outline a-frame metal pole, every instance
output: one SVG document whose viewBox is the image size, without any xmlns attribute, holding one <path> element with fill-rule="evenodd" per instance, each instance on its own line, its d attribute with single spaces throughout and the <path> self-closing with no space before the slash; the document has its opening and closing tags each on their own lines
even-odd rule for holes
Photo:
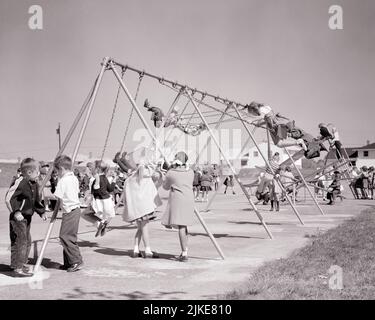
<svg viewBox="0 0 375 320">
<path fill-rule="evenodd" d="M 72 157 L 73 165 L 84 133 L 87 125 L 98 90 L 100 84 L 107 64 L 108 58 L 106 57 L 103 61 L 101 70 L 97 79 L 91 96 L 88 101 L 90 105 L 84 104 L 82 107 L 67 135 L 63 143 L 61 148 L 57 154 L 56 157 L 62 154 L 71 138 L 82 116 L 87 108 L 87 111 L 85 119 L 79 135 L 79 139 L 76 144 Z M 58 200 L 55 207 L 53 214 L 51 218 L 47 232 L 42 245 L 41 251 L 39 255 L 36 263 L 33 269 L 34 275 L 38 270 L 42 262 L 43 256 L 54 225 L 60 206 L 60 201 Z M 53 170 L 53 165 L 50 171 L 50 175 Z M 42 183 L 47 182 L 46 178 Z"/>
<path fill-rule="evenodd" d="M 199 108 L 192 97 L 188 91 L 186 91 L 186 93 L 194 106 L 201 119 L 205 125 L 212 139 L 216 145 L 220 153 L 224 158 L 229 167 L 233 174 L 237 182 L 240 186 L 245 195 L 246 195 L 249 202 L 261 223 L 270 238 L 273 239 L 272 233 L 270 231 L 262 216 L 251 199 L 251 198 L 247 191 L 243 185 L 235 170 L 223 151 L 220 144 L 217 140 L 207 122 Z"/>
<path fill-rule="evenodd" d="M 263 153 L 259 147 L 253 135 L 247 126 L 243 121 L 241 121 L 245 129 L 251 138 L 253 142 L 258 150 L 259 154 L 261 154 L 262 157 L 265 162 L 265 163 L 270 170 L 273 176 L 274 174 L 275 176 L 275 172 L 271 166 L 268 160 Z M 295 214 L 302 225 L 304 225 L 303 221 L 298 212 L 297 209 L 290 198 L 280 180 L 276 180 L 281 189 L 283 190 L 286 197 Z M 239 118 L 242 119 L 242 116 L 239 111 L 237 107 L 238 106 L 232 105 L 235 110 Z"/>
<path fill-rule="evenodd" d="M 287 149 L 288 148 L 284 148 L 285 151 L 292 162 L 293 165 L 301 179 L 304 185 L 307 189 L 309 193 L 315 204 L 319 210 L 322 215 L 324 215 L 324 213 L 318 202 L 310 188 L 306 182 L 306 181 L 301 172 L 297 166 L 295 162 Z"/>
<path fill-rule="evenodd" d="M 220 183 L 217 189 L 212 196 L 207 204 L 206 208 L 203 211 L 207 212 L 210 211 L 210 208 L 214 200 L 219 192 L 219 191 L 223 184 L 224 180 L 222 181 L 220 181 Z M 237 157 L 241 156 L 251 139 L 252 138 L 248 137 L 241 149 L 241 150 Z M 254 126 L 253 133 L 254 135 L 256 128 L 258 127 Z"/>
<path fill-rule="evenodd" d="M 162 149 L 158 143 L 157 139 L 150 128 L 135 102 L 116 69 L 113 63 L 110 62 L 109 65 L 115 76 L 121 85 L 127 97 L 132 105 L 134 109 L 137 113 L 144 126 L 155 143 L 158 150 L 164 158 L 165 157 L 164 153 Z M 222 259 L 225 259 L 224 253 L 222 251 L 216 240 L 212 234 L 209 230 L 203 219 L 200 215 L 199 211 L 194 207 L 194 211 L 198 219 L 202 225 L 209 237 Z"/>
</svg>

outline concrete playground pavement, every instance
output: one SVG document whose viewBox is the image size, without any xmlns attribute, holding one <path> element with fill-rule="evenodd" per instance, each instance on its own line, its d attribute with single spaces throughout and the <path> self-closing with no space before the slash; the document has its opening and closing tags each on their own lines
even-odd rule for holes
<svg viewBox="0 0 375 320">
<path fill-rule="evenodd" d="M 269 239 L 264 229 L 242 194 L 232 195 L 219 194 L 213 204 L 210 212 L 202 212 L 202 216 L 224 252 L 226 259 L 222 261 L 198 220 L 189 230 L 189 262 L 182 263 L 175 260 L 180 251 L 177 231 L 163 228 L 159 220 L 150 223 L 150 234 L 152 242 L 152 249 L 160 254 L 160 259 L 135 259 L 131 257 L 135 227 L 122 221 L 121 215 L 117 215 L 111 223 L 109 230 L 104 237 L 94 238 L 95 229 L 81 218 L 79 234 L 79 243 L 85 264 L 85 268 L 75 273 L 69 273 L 59 270 L 58 266 L 62 263 L 62 249 L 58 240 L 60 220 L 56 222 L 45 255 L 41 272 L 33 278 L 12 278 L 8 269 L 9 261 L 9 237 L 8 212 L 2 200 L 0 204 L 0 299 L 214 299 L 227 292 L 245 285 L 252 271 L 266 261 L 286 257 L 309 241 L 307 235 L 315 234 L 336 226 L 371 205 L 375 205 L 375 201 L 345 200 L 334 206 L 327 206 L 320 200 L 327 215 L 322 216 L 312 202 L 296 205 L 306 225 L 301 225 L 289 206 L 282 204 L 280 213 L 271 213 L 268 206 L 258 206 L 274 237 L 273 241 Z M 35 215 L 32 224 L 33 247 L 31 251 L 31 258 L 37 256 L 48 225 Z M 0 189 L 0 196 L 3 200 L 6 189 Z M 205 204 L 197 203 L 198 208 L 203 209 Z M 162 215 L 162 207 L 158 215 Z"/>
</svg>

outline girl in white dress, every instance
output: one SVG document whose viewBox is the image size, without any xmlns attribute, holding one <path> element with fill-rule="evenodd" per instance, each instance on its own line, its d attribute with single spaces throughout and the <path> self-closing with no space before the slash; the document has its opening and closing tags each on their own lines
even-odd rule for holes
<svg viewBox="0 0 375 320">
<path fill-rule="evenodd" d="M 152 252 L 150 244 L 148 226 L 148 222 L 156 218 L 156 216 L 154 212 L 156 208 L 162 204 L 162 202 L 152 178 L 155 177 L 155 170 L 153 166 L 142 163 L 140 163 L 135 171 L 126 180 L 124 185 L 123 198 L 125 202 L 124 205 L 123 220 L 129 222 L 136 222 L 137 226 L 137 231 L 135 235 L 133 257 L 140 257 L 142 256 L 139 250 L 139 246 L 142 239 L 145 249 L 145 258 L 157 258 L 158 256 L 156 252 Z"/>
</svg>

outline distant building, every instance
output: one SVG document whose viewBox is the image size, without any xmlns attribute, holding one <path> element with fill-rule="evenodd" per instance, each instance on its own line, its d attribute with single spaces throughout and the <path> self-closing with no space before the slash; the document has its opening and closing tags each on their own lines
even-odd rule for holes
<svg viewBox="0 0 375 320">
<path fill-rule="evenodd" d="M 348 157 L 350 160 L 352 165 L 355 166 L 358 158 L 358 151 L 356 150 L 360 149 L 359 147 L 355 147 L 353 148 L 343 148 L 344 152 L 344 157 Z M 332 149 L 328 152 L 327 157 L 327 164 L 332 163 L 337 161 L 336 153 L 336 149 Z"/>
<path fill-rule="evenodd" d="M 375 143 L 369 143 L 361 147 L 343 148 L 345 157 L 346 155 L 350 160 L 352 165 L 358 167 L 367 166 L 367 167 L 371 166 L 375 166 Z M 331 149 L 327 155 L 327 163 L 331 163 L 337 161 L 335 149 Z"/>
<path fill-rule="evenodd" d="M 359 148 L 356 148 L 355 150 L 357 154 L 356 164 L 355 165 L 360 168 L 360 167 L 365 166 L 369 167 L 370 166 L 374 166 L 375 168 L 375 143 L 371 143 Z"/>
<path fill-rule="evenodd" d="M 256 146 L 250 148 L 247 153 L 242 156 L 241 161 L 241 166 L 249 168 L 262 167 L 266 165 L 263 158 Z M 270 148 L 273 155 L 277 151 L 280 155 L 281 160 L 280 163 L 283 162 L 289 158 L 288 155 L 284 149 L 271 144 Z M 268 156 L 268 146 L 267 142 L 263 142 L 258 145 L 260 150 L 266 158 Z M 287 149 L 292 156 L 302 148 L 295 146 L 297 147 L 288 147 Z M 296 161 L 297 166 L 301 167 L 301 159 Z"/>
</svg>

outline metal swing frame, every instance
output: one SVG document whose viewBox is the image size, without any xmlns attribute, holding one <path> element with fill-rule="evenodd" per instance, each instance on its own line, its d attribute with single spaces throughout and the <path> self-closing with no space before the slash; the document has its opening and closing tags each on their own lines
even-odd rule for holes
<svg viewBox="0 0 375 320">
<path fill-rule="evenodd" d="M 159 145 L 158 140 L 159 136 L 154 135 L 136 103 L 140 82 L 144 76 L 155 79 L 161 84 L 165 84 L 178 92 L 165 118 L 167 118 L 182 94 L 187 97 L 194 107 L 195 111 L 191 116 L 197 114 L 206 127 L 210 136 L 201 153 L 210 143 L 213 140 L 221 155 L 229 167 L 238 184 L 239 184 L 248 201 L 270 239 L 274 239 L 263 217 L 252 200 L 246 188 L 241 181 L 234 168 L 222 149 L 199 106 L 201 104 L 221 114 L 220 120 L 216 124 L 215 128 L 219 128 L 225 116 L 241 121 L 249 137 L 246 143 L 251 140 L 257 148 L 263 158 L 266 165 L 271 170 L 272 174 L 275 174 L 267 159 L 259 147 L 252 133 L 249 129 L 248 125 L 255 126 L 254 122 L 250 121 L 240 113 L 239 108 L 243 108 L 246 106 L 238 102 L 202 91 L 149 73 L 118 62 L 106 56 L 102 62 L 101 69 L 93 87 L 87 99 L 81 108 L 72 125 L 56 157 L 63 153 L 85 112 L 86 112 L 82 126 L 79 132 L 72 156 L 72 161 L 74 163 L 89 121 L 95 101 L 104 72 L 108 70 L 112 71 L 119 83 L 119 89 L 121 87 L 132 106 L 132 111 L 131 115 L 135 111 L 148 132 L 158 151 L 166 159 L 163 149 Z M 140 80 L 135 98 L 130 94 L 122 78 L 115 67 L 121 67 L 122 70 L 128 70 L 136 72 L 140 75 Z M 42 262 L 43 257 L 60 205 L 59 200 L 54 211 L 33 272 L 37 272 Z M 221 258 L 225 258 L 224 254 L 197 209 L 194 209 L 195 214 L 215 247 Z M 295 163 L 287 148 L 285 150 L 297 171 L 305 186 L 309 191 L 312 198 L 322 214 L 324 213 L 317 202 L 308 185 Z M 204 102 L 204 97 L 209 97 L 220 103 L 225 105 L 225 111 Z M 286 196 L 294 212 L 302 224 L 304 224 L 298 212 L 290 198 Z M 50 178 L 53 168 L 52 166 L 42 184 L 42 189 Z M 202 97 L 201 101 L 194 97 L 194 93 L 200 93 Z M 126 133 L 121 148 L 122 150 L 126 136 Z M 117 92 L 116 103 L 118 98 L 120 91 Z M 279 182 L 281 189 L 284 190 L 283 185 Z M 129 130 L 127 125 L 126 132 Z"/>
</svg>

